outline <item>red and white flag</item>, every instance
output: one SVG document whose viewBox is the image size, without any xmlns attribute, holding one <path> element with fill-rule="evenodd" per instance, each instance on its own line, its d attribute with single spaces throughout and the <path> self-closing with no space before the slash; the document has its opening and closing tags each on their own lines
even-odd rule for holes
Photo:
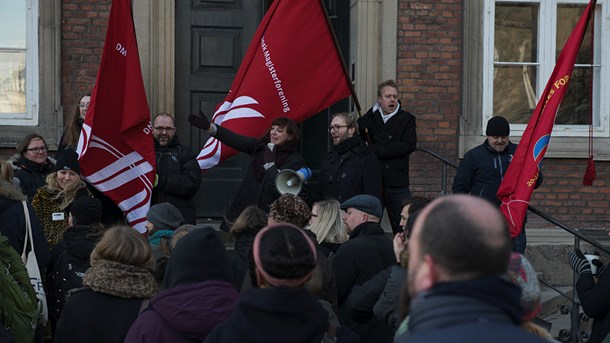
<svg viewBox="0 0 610 343">
<path fill-rule="evenodd" d="M 140 232 L 145 232 L 146 214 L 149 208 L 155 174 L 155 154 L 149 111 L 141 71 L 137 45 L 131 10 L 130 0 L 113 0 L 102 58 L 91 100 L 79 141 L 78 150 L 82 173 L 87 181 L 114 201 L 124 213 L 131 226 Z"/>
<path fill-rule="evenodd" d="M 259 138 L 270 126 L 272 121 L 278 117 L 288 117 L 299 123 L 340 100 L 350 96 L 350 81 L 345 73 L 340 55 L 335 45 L 333 35 L 320 0 L 276 0 L 269 9 L 258 28 L 246 53 L 229 92 L 214 114 L 212 121 L 239 134 Z M 201 169 L 208 170 L 237 152 L 212 137 L 208 140 L 197 158 Z"/>
<path fill-rule="evenodd" d="M 500 209 L 507 219 L 512 239 L 522 231 L 527 210 L 540 171 L 539 166 L 546 152 L 550 139 L 558 108 L 566 92 L 576 59 L 591 16 L 595 8 L 596 0 L 592 0 L 587 7 L 576 26 L 573 30 L 560 54 L 553 71 L 528 124 L 497 193 L 497 197 L 502 201 Z"/>
</svg>

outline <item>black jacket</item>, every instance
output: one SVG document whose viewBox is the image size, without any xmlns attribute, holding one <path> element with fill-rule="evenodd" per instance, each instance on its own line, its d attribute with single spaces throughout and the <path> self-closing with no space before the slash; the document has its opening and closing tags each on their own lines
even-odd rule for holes
<svg viewBox="0 0 610 343">
<path fill-rule="evenodd" d="M 23 206 L 21 201 L 27 199 L 18 186 L 5 181 L 0 181 L 0 234 L 7 237 L 9 242 L 16 252 L 21 255 L 23 251 L 24 241 L 27 228 Z M 39 219 L 36 217 L 35 212 L 31 205 L 27 203 L 30 219 L 34 244 L 34 249 L 39 267 L 46 267 L 49 262 L 50 256 L 46 238 Z M 29 243 L 26 252 L 31 251 L 31 246 Z"/>
<path fill-rule="evenodd" d="M 596 284 L 591 273 L 582 273 L 577 282 L 576 288 L 583 310 L 593 321 L 590 343 L 597 343 L 602 341 L 606 335 L 610 333 L 610 273 L 607 268 L 600 276 Z"/>
<path fill-rule="evenodd" d="M 46 163 L 42 164 L 38 164 L 27 159 L 19 154 L 15 154 L 7 161 L 11 163 L 13 169 L 14 177 L 18 179 L 22 191 L 27 197 L 30 202 L 38 189 L 46 185 L 46 176 L 54 170 L 54 159 L 48 158 Z"/>
<path fill-rule="evenodd" d="M 469 194 L 486 199 L 492 203 L 499 207 L 501 203 L 496 194 L 517 148 L 516 144 L 510 143 L 506 149 L 502 152 L 497 152 L 490 147 L 486 140 L 480 145 L 472 149 L 465 154 L 463 159 L 458 168 L 454 179 L 452 189 L 454 194 L 463 193 Z M 537 188 L 541 185 L 543 178 L 541 172 L 535 186 Z"/>
<path fill-rule="evenodd" d="M 378 158 L 360 138 L 359 136 L 354 136 L 342 142 L 331 151 L 321 165 L 317 200 L 332 198 L 342 202 L 354 196 L 362 194 L 368 194 L 377 197 L 383 204 L 382 193 L 382 181 L 381 164 Z"/>
<path fill-rule="evenodd" d="M 201 170 L 196 159 L 196 154 L 188 147 L 180 144 L 178 136 L 174 136 L 171 142 L 166 146 L 161 146 L 155 139 L 155 150 L 157 166 L 156 171 L 159 178 L 156 186 L 153 190 L 151 204 L 156 204 L 164 202 L 169 202 L 176 206 L 182 214 L 185 220 L 184 224 L 195 224 L 196 220 L 196 210 L 194 197 L 199 189 L 201 181 Z"/>
<path fill-rule="evenodd" d="M 368 129 L 368 136 L 372 144 L 372 149 L 381 162 L 382 168 L 383 187 L 409 187 L 409 155 L 414 152 L 417 144 L 416 125 L 416 119 L 412 114 L 401 109 L 385 123 L 377 106 L 374 106 L 364 115 L 358 119 L 359 128 L 362 139 L 367 141 L 367 136 L 364 129 Z"/>
<path fill-rule="evenodd" d="M 252 289 L 243 294 L 232 317 L 219 325 L 209 334 L 204 342 L 257 342 L 266 343 L 283 342 L 302 343 L 320 342 L 329 328 L 329 315 L 316 298 L 303 288 L 273 287 L 264 289 Z M 358 342 L 357 336 L 348 329 L 339 327 L 336 334 L 337 342 Z"/>
<path fill-rule="evenodd" d="M 241 184 L 239 191 L 225 217 L 228 222 L 233 222 L 241 213 L 245 208 L 251 205 L 255 205 L 268 212 L 271 203 L 277 199 L 280 195 L 275 186 L 275 178 L 279 171 L 286 169 L 298 170 L 305 165 L 304 160 L 300 153 L 294 151 L 281 165 L 277 165 L 266 170 L 262 180 L 258 181 L 252 170 L 252 166 L 248 170 Z M 260 140 L 256 138 L 239 135 L 221 126 L 216 126 L 218 132 L 213 136 L 223 143 L 238 151 L 251 155 L 253 158 L 251 163 L 259 163 L 256 154 L 263 154 L 263 151 L 258 149 Z"/>
</svg>

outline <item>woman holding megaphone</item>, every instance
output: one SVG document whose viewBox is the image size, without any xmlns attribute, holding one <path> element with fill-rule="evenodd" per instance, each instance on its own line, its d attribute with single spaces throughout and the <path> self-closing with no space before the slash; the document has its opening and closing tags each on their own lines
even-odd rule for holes
<svg viewBox="0 0 610 343">
<path fill-rule="evenodd" d="M 268 212 L 270 204 L 280 196 L 275 184 L 276 174 L 285 169 L 298 170 L 304 166 L 304 159 L 301 154 L 297 152 L 300 136 L 300 131 L 297 125 L 292 119 L 281 117 L 274 119 L 269 130 L 259 139 L 238 134 L 228 129 L 210 122 L 202 111 L 199 116 L 189 115 L 189 122 L 194 126 L 204 130 L 224 144 L 238 151 L 251 155 L 252 159 L 249 169 L 244 178 L 237 195 L 230 208 L 226 214 L 220 227 L 224 231 L 228 231 L 235 220 L 247 206 L 254 205 Z"/>
</svg>

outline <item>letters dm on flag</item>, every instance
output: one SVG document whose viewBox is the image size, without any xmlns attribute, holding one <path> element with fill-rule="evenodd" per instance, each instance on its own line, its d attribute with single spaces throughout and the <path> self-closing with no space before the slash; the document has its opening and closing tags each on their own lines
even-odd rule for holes
<svg viewBox="0 0 610 343">
<path fill-rule="evenodd" d="M 130 225 L 140 232 L 145 232 L 146 214 L 149 208 L 155 173 L 155 157 L 150 116 L 142 77 L 135 33 L 129 0 L 113 0 L 102 58 L 91 100 L 79 141 L 78 150 L 82 173 L 87 181 L 114 201 L 124 213 Z"/>
<path fill-rule="evenodd" d="M 340 54 L 336 47 L 333 34 L 328 24 L 325 11 L 320 0 L 275 0 L 267 12 L 259 26 L 245 55 L 228 94 L 215 112 L 212 121 L 239 134 L 258 138 L 268 129 L 272 121 L 278 117 L 289 117 L 298 123 L 339 101 L 351 95 L 351 82 L 346 75 Z M 197 158 L 202 170 L 208 170 L 237 152 L 212 137 L 206 143 Z"/>
<path fill-rule="evenodd" d="M 502 202 L 500 209 L 507 219 L 512 239 L 516 237 L 522 230 L 526 213 L 540 170 L 540 164 L 544 156 L 549 143 L 558 108 L 566 92 L 576 59 L 591 16 L 595 8 L 596 0 L 591 0 L 566 42 L 560 54 L 553 71 L 519 143 L 518 147 L 496 195 Z"/>
</svg>

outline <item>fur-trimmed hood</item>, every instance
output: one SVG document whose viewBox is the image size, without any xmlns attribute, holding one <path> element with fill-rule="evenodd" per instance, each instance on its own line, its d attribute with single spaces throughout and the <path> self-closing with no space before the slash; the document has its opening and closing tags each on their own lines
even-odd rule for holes
<svg viewBox="0 0 610 343">
<path fill-rule="evenodd" d="M 28 199 L 22 192 L 20 187 L 16 184 L 8 182 L 9 181 L 0 180 L 0 197 L 15 201 L 20 201 Z"/>
<path fill-rule="evenodd" d="M 13 155 L 8 159 L 7 158 L 7 162 L 12 166 L 13 170 L 22 170 L 23 168 L 23 164 L 19 161 L 22 157 L 22 155 L 18 153 L 17 153 Z M 47 164 L 51 163 L 53 167 L 56 163 L 56 159 L 55 159 L 51 157 L 47 157 Z M 51 169 L 52 171 L 52 166 Z"/>
</svg>

